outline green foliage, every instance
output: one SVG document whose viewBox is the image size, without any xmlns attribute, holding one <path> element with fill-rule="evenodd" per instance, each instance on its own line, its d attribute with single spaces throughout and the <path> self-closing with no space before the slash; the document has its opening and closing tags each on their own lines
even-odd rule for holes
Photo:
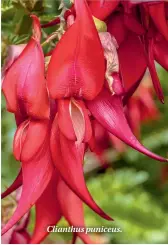
<svg viewBox="0 0 168 245">
<path fill-rule="evenodd" d="M 94 226 L 94 224 L 101 227 L 102 225 L 106 227 L 120 227 L 123 233 L 108 233 L 109 242 L 112 243 L 166 243 L 168 238 L 167 232 L 168 226 L 168 212 L 160 207 L 159 203 L 156 197 L 152 196 L 149 192 L 147 192 L 143 186 L 143 183 L 147 181 L 149 176 L 145 171 L 137 171 L 134 169 L 123 168 L 114 172 L 109 171 L 109 172 L 94 179 L 90 179 L 88 182 L 89 189 L 93 195 L 95 199 L 104 210 L 114 218 L 115 222 L 104 221 L 94 214 L 87 208 L 86 217 L 86 221 L 88 226 Z"/>
</svg>

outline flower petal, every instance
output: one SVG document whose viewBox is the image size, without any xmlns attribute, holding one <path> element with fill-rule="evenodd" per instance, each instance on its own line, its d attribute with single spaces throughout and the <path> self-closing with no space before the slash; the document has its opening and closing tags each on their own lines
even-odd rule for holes
<svg viewBox="0 0 168 245">
<path fill-rule="evenodd" d="M 89 112 L 90 113 L 86 107 L 85 103 L 81 100 L 77 100 L 78 107 L 81 108 L 81 112 L 82 111 L 85 123 L 85 130 L 84 141 L 82 142 L 87 142 L 91 139 L 92 133 L 92 128 L 89 116 Z"/>
<path fill-rule="evenodd" d="M 48 86 L 51 97 L 55 99 L 59 99 L 74 96 L 79 98 L 82 97 L 90 100 L 94 98 L 100 91 L 102 87 L 104 82 L 105 70 L 105 64 L 103 51 L 97 31 L 91 14 L 87 5 L 86 0 L 79 1 L 75 1 L 76 14 L 77 16 L 74 24 L 67 30 L 58 43 L 53 53 L 48 67 L 48 71 L 47 78 Z"/>
<path fill-rule="evenodd" d="M 7 54 L 8 52 L 8 54 L 4 65 L 2 69 L 2 84 L 3 82 L 3 78 L 4 80 L 5 74 L 6 74 L 8 70 L 14 62 L 19 56 L 26 46 L 26 44 L 21 44 L 19 45 L 10 45 L 8 48 Z"/>
<path fill-rule="evenodd" d="M 22 123 L 18 128 L 16 132 L 14 137 L 13 148 L 14 155 L 17 161 L 27 162 L 31 160 L 35 157 L 37 158 L 39 155 L 41 147 L 42 148 L 46 138 L 49 127 L 49 122 L 46 120 L 42 121 L 34 120 L 27 120 Z"/>
<path fill-rule="evenodd" d="M 167 162 L 168 160 L 155 154 L 151 152 L 147 149 L 141 144 L 140 143 L 133 134 L 128 124 L 124 114 L 122 102 L 120 97 L 115 95 L 114 96 L 110 96 L 110 94 L 105 90 L 104 90 L 92 101 L 87 101 L 87 105 L 90 111 L 93 115 L 99 122 L 104 128 L 124 142 L 133 148 L 146 155 L 152 158 L 162 162 Z"/>
<path fill-rule="evenodd" d="M 24 214 L 28 212 L 31 207 L 35 204 L 38 199 L 42 194 L 47 186 L 51 178 L 53 172 L 53 168 L 52 161 L 50 155 L 50 151 L 48 147 L 48 143 L 47 141 L 45 145 L 43 148 L 43 152 L 41 153 L 41 157 L 37 160 L 33 160 L 30 162 L 22 163 L 23 183 L 22 193 L 17 207 L 13 215 L 6 225 L 5 226 L 2 231 L 2 234 L 4 234 L 20 220 Z"/>
<path fill-rule="evenodd" d="M 63 179 L 66 183 L 79 197 L 81 199 L 91 208 L 102 217 L 108 220 L 111 220 L 111 218 L 101 210 L 98 206 L 94 201 L 89 192 L 85 183 L 84 175 L 83 170 L 84 145 L 85 144 L 76 145 L 75 142 L 71 141 L 64 137 L 64 135 L 60 132 L 59 131 L 57 123 L 57 116 L 56 116 L 52 126 L 51 137 L 50 146 L 53 159 L 54 163 L 60 174 Z"/>
<path fill-rule="evenodd" d="M 149 4 L 149 12 L 152 19 L 159 31 L 164 37 L 168 42 L 168 26 L 166 18 L 165 5 L 164 1 L 163 3 L 162 1 L 161 3 Z"/>
<path fill-rule="evenodd" d="M 83 142 L 85 135 L 85 122 L 83 112 L 82 110 L 76 101 L 72 99 L 70 103 L 70 107 L 69 109 L 73 127 L 77 140 L 77 141 L 79 144 Z"/>
<path fill-rule="evenodd" d="M 87 228 L 85 227 L 84 216 L 83 204 L 82 202 L 76 194 L 66 185 L 64 181 L 60 178 L 57 189 L 57 193 L 59 202 L 62 212 L 63 215 L 68 222 L 70 226 L 72 226 L 78 228 Z M 85 230 L 84 232 L 77 232 L 76 235 L 80 237 L 85 244 L 93 244 L 93 243 L 87 234 L 85 234 Z"/>
<path fill-rule="evenodd" d="M 153 49 L 155 59 L 162 67 L 168 71 L 168 43 L 164 38 L 163 36 L 160 36 L 158 42 L 157 39 L 154 43 Z"/>
<path fill-rule="evenodd" d="M 14 71 L 17 81 L 17 93 L 18 99 L 24 102 L 26 109 L 28 115 L 35 118 L 44 119 L 49 117 L 49 102 L 45 79 L 44 74 L 44 57 L 41 46 L 38 42 L 32 39 L 30 41 L 12 68 L 14 69 L 10 71 L 12 77 Z M 21 71 L 23 66 L 24 72 Z"/>
<path fill-rule="evenodd" d="M 159 77 L 158 77 L 154 61 L 154 53 L 153 55 L 154 45 L 153 40 L 154 39 L 150 40 L 148 47 L 148 53 L 149 65 L 149 69 L 153 84 L 157 95 L 159 99 L 163 104 L 164 102 L 164 96 L 162 88 L 160 82 Z"/>
<path fill-rule="evenodd" d="M 29 236 L 28 232 L 23 230 L 23 231 L 18 232 L 14 232 L 11 239 L 10 244 L 29 244 L 30 238 L 30 234 Z"/>
<path fill-rule="evenodd" d="M 125 14 L 124 17 L 124 23 L 125 25 L 128 29 L 129 30 L 137 34 L 138 35 L 143 35 L 145 33 L 145 29 L 143 27 L 138 21 L 134 15 L 130 14 Z"/>
<path fill-rule="evenodd" d="M 129 33 L 127 29 L 124 24 L 124 15 L 119 13 L 115 13 L 111 15 L 112 16 L 108 18 L 107 23 L 107 30 L 111 35 L 115 37 L 116 40 L 118 45 L 120 46 L 123 41 L 127 38 L 127 36 Z"/>
<path fill-rule="evenodd" d="M 17 129 L 14 137 L 13 146 L 13 153 L 16 159 L 16 160 L 20 161 L 21 155 L 22 150 L 24 142 L 26 137 L 27 129 L 29 125 L 30 121 L 28 120 L 27 120 L 20 124 L 20 125 Z M 32 142 L 31 143 L 32 145 Z"/>
<path fill-rule="evenodd" d="M 58 100 L 58 122 L 59 128 L 64 135 L 69 139 L 74 141 L 78 141 L 78 143 L 90 141 L 89 140 L 91 137 L 92 131 L 90 122 L 87 110 L 83 102 L 84 101 L 72 99 L 71 100 L 67 99 L 62 99 L 64 100 Z"/>
<path fill-rule="evenodd" d="M 56 190 L 57 192 L 58 179 L 58 175 L 57 171 L 54 171 L 54 173 L 47 187 L 43 193 L 37 201 L 35 205 L 36 209 L 36 219 L 35 228 L 31 239 L 30 244 L 38 244 L 43 240 L 44 240 L 47 235 L 49 235 L 47 228 L 48 226 L 52 226 L 57 224 L 61 217 L 62 216 L 58 200 Z M 65 205 L 67 201 L 66 196 L 63 201 Z"/>
<path fill-rule="evenodd" d="M 69 139 L 75 141 L 76 141 L 76 137 L 73 126 L 69 108 L 70 106 L 70 100 L 68 99 L 61 99 L 63 100 L 58 100 L 58 116 L 57 121 L 58 119 L 58 124 L 59 128 L 64 135 Z"/>
<path fill-rule="evenodd" d="M 130 33 L 127 37 L 127 38 L 118 49 L 119 60 L 120 66 L 120 70 L 124 85 L 125 85 L 126 90 L 129 90 L 132 85 L 141 78 L 145 71 L 147 66 L 147 62 L 146 57 L 144 52 L 144 48 L 139 38 L 139 37 L 132 33 Z"/>
<path fill-rule="evenodd" d="M 46 87 L 46 83 L 44 75 L 44 57 L 42 49 L 38 40 L 40 35 L 37 29 L 37 18 L 34 18 L 35 25 L 34 23 L 35 28 L 34 33 L 31 39 L 27 45 L 17 59 L 10 68 L 7 73 L 4 80 L 3 85 L 3 90 L 5 97 L 7 101 L 7 107 L 10 112 L 16 113 L 20 107 L 20 103 L 24 104 L 27 114 L 32 117 L 42 119 L 49 117 L 49 104 L 48 95 Z"/>
<path fill-rule="evenodd" d="M 19 188 L 22 184 L 22 170 L 20 170 L 16 178 L 12 184 L 1 194 L 1 197 L 2 199 L 9 195 L 14 191 Z"/>
<path fill-rule="evenodd" d="M 33 36 L 32 37 L 38 42 L 42 41 L 41 40 L 41 30 L 39 18 L 35 15 L 33 15 L 33 14 L 29 16 L 32 18 L 33 22 L 32 21 L 33 29 L 32 27 L 33 31 Z"/>
<path fill-rule="evenodd" d="M 103 4 L 98 1 L 92 0 L 87 1 L 89 2 L 89 7 L 92 13 L 92 15 L 101 20 L 104 20 L 115 10 L 119 3 L 119 0 L 110 1 L 108 0 L 103 0 Z"/>
<path fill-rule="evenodd" d="M 133 84 L 132 84 L 123 97 L 123 105 L 125 106 L 128 102 L 131 97 L 134 93 L 140 84 L 145 74 L 146 70 L 147 69 L 145 69 L 140 78 Z"/>
<path fill-rule="evenodd" d="M 15 113 L 15 119 L 17 127 L 19 127 L 21 123 L 22 123 L 27 120 L 28 120 L 28 117 L 26 113 L 24 112 L 17 111 L 17 113 Z"/>
</svg>

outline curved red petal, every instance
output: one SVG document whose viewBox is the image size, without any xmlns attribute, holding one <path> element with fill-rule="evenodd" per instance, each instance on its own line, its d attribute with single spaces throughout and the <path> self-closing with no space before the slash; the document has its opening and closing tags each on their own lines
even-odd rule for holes
<svg viewBox="0 0 168 245">
<path fill-rule="evenodd" d="M 47 187 L 43 193 L 37 201 L 35 205 L 36 207 L 36 219 L 35 228 L 31 239 L 30 244 L 38 244 L 44 240 L 47 235 L 49 235 L 47 228 L 48 226 L 52 226 L 57 224 L 61 217 L 62 216 L 60 208 L 58 201 L 57 192 L 58 178 L 58 174 L 55 170 L 54 173 Z M 67 198 L 65 197 L 63 201 L 65 205 L 66 201 L 67 203 Z"/>
<path fill-rule="evenodd" d="M 12 67 L 14 66 L 12 66 L 8 72 L 7 72 L 5 77 L 3 78 L 2 91 L 5 97 L 7 110 L 12 113 L 16 113 L 18 109 L 18 104 L 16 90 L 16 80 L 13 80 L 14 78 L 12 74 L 11 73 Z"/>
<path fill-rule="evenodd" d="M 37 159 L 40 154 L 41 148 L 43 148 L 43 145 L 45 142 L 48 130 L 49 124 L 50 123 L 46 120 L 42 121 L 34 120 L 26 120 L 19 126 L 16 132 L 14 137 L 13 148 L 13 152 L 16 159 L 17 160 L 23 162 L 27 162 L 35 158 Z"/>
<path fill-rule="evenodd" d="M 120 79 L 119 73 L 114 72 L 112 75 L 113 80 L 112 87 L 113 90 L 116 95 L 121 95 L 121 96 L 125 94 L 125 90 L 123 85 L 122 82 L 121 77 Z"/>
<path fill-rule="evenodd" d="M 56 18 L 52 20 L 47 23 L 41 24 L 41 28 L 46 28 L 51 27 L 60 23 L 60 17 L 56 17 Z"/>
<path fill-rule="evenodd" d="M 19 127 L 21 123 L 22 124 L 24 121 L 28 120 L 28 117 L 26 113 L 24 111 L 23 113 L 19 111 L 18 110 L 16 114 L 15 112 L 15 116 L 16 126 Z"/>
<path fill-rule="evenodd" d="M 22 184 L 22 170 L 20 170 L 16 178 L 12 184 L 1 194 L 1 197 L 2 199 L 9 195 L 14 191 L 19 188 Z"/>
<path fill-rule="evenodd" d="M 76 137 L 72 123 L 71 117 L 70 114 L 70 99 L 64 99 L 62 100 L 58 100 L 58 116 L 57 121 L 58 119 L 58 125 L 60 130 L 68 139 L 76 141 Z"/>
<path fill-rule="evenodd" d="M 145 34 L 145 29 L 143 27 L 133 15 L 129 14 L 125 14 L 124 17 L 124 23 L 127 28 L 131 31 L 137 34 L 137 35 L 141 35 Z"/>
<path fill-rule="evenodd" d="M 72 122 L 73 128 L 77 139 L 77 143 L 81 144 L 84 140 L 85 134 L 85 120 L 83 112 L 79 104 L 76 100 L 72 99 L 71 98 L 70 107 L 70 115 Z"/>
<path fill-rule="evenodd" d="M 33 37 L 36 41 L 40 42 L 41 40 L 41 27 L 39 19 L 37 16 L 32 14 L 32 15 L 29 16 L 31 17 L 33 21 L 32 26 L 33 24 Z"/>
<path fill-rule="evenodd" d="M 68 222 L 70 226 L 72 226 L 78 228 L 86 228 L 85 226 L 84 217 L 84 213 L 83 204 L 81 200 L 65 183 L 61 178 L 60 178 L 57 189 L 57 193 L 59 202 L 62 212 L 63 215 Z M 76 235 L 80 237 L 85 244 L 91 244 L 93 243 L 90 238 L 88 234 L 85 234 L 85 232 L 77 232 Z M 66 203 L 65 201 L 66 199 Z"/>
<path fill-rule="evenodd" d="M 30 238 L 30 236 L 28 232 L 24 231 L 19 231 L 21 232 L 15 232 L 12 234 L 12 238 L 11 239 L 10 244 L 29 244 Z"/>
<path fill-rule="evenodd" d="M 163 104 L 164 102 L 164 96 L 162 88 L 160 82 L 159 77 L 158 77 L 154 61 L 154 56 L 153 52 L 154 46 L 153 40 L 154 39 L 150 40 L 148 47 L 148 55 L 149 65 L 149 69 L 153 84 L 157 95 L 159 99 Z"/>
<path fill-rule="evenodd" d="M 37 160 L 29 162 L 23 163 L 25 162 L 22 163 L 23 183 L 22 193 L 17 207 L 13 215 L 6 225 L 5 226 L 2 231 L 2 234 L 6 233 L 9 229 L 15 225 L 22 217 L 23 215 L 29 211 L 31 207 L 35 204 L 38 199 L 42 194 L 47 186 L 52 176 L 53 172 L 53 167 L 49 149 L 47 140 L 45 145 L 44 146 L 42 154 L 41 152 L 41 157 Z"/>
<path fill-rule="evenodd" d="M 120 46 L 123 41 L 127 38 L 127 36 L 129 33 L 127 29 L 124 24 L 124 15 L 119 13 L 116 13 L 112 15 L 107 21 L 107 30 L 111 35 L 115 37 L 116 40 L 118 45 Z"/>
<path fill-rule="evenodd" d="M 162 37 L 160 37 L 159 41 L 155 41 L 154 44 L 153 48 L 154 50 L 153 49 L 155 59 L 162 67 L 168 71 L 168 42 Z"/>
<path fill-rule="evenodd" d="M 18 223 L 15 229 L 15 231 L 27 230 L 25 229 L 28 227 L 30 219 L 30 212 L 27 212 L 22 218 L 19 223 L 19 225 Z"/>
<path fill-rule="evenodd" d="M 151 152 L 142 145 L 136 138 L 133 134 L 126 120 L 123 108 L 122 102 L 120 97 L 116 95 L 112 96 L 108 93 L 109 92 L 104 90 L 92 101 L 87 101 L 87 105 L 89 109 L 93 115 L 99 122 L 104 128 L 124 142 L 128 145 L 140 152 L 156 160 L 163 162 L 167 162 L 168 160 Z"/>
<path fill-rule="evenodd" d="M 71 99 L 72 100 L 66 99 L 62 100 L 58 100 L 58 124 L 59 128 L 66 138 L 67 138 L 74 141 L 83 142 L 88 142 L 91 137 L 92 131 L 90 122 L 87 109 L 86 108 L 83 102 L 84 101 L 79 100 Z"/>
<path fill-rule="evenodd" d="M 27 44 L 22 44 L 18 45 L 10 45 L 8 48 L 7 52 L 7 56 L 4 66 L 3 64 L 2 73 L 2 82 L 3 84 L 3 80 L 7 71 L 11 66 L 14 62 L 19 56 L 24 49 L 26 45 Z"/>
<path fill-rule="evenodd" d="M 10 68 L 7 73 L 4 80 L 2 89 L 4 93 L 7 103 L 7 107 L 10 112 L 16 113 L 20 106 L 20 102 L 24 104 L 27 114 L 32 117 L 37 118 L 43 119 L 49 117 L 49 103 L 48 96 L 44 74 L 44 57 L 42 49 L 38 40 L 33 36 L 29 42 L 21 53 L 17 59 Z M 36 19 L 35 20 L 34 28 L 37 29 L 37 17 L 32 17 Z"/>
<path fill-rule="evenodd" d="M 22 149 L 21 154 L 21 160 L 22 162 L 26 162 L 31 161 L 34 157 L 34 159 L 38 159 L 39 156 L 40 158 L 41 150 L 42 148 L 45 143 L 47 135 L 49 124 L 50 123 L 46 120 L 42 121 L 34 120 L 30 120 L 30 122 L 27 130 L 26 135 Z"/>
<path fill-rule="evenodd" d="M 85 122 L 85 131 L 84 142 L 88 142 L 91 138 L 92 134 L 92 128 L 89 116 L 89 112 L 84 103 L 82 100 L 77 100 L 76 103 L 78 103 L 80 108 L 81 108 Z"/>
<path fill-rule="evenodd" d="M 153 20 L 153 21 L 161 34 L 164 36 L 167 41 L 168 41 L 168 26 L 166 18 L 165 5 L 165 3 L 163 2 L 155 4 L 149 4 L 149 11 L 150 15 Z"/>
<path fill-rule="evenodd" d="M 77 16 L 74 24 L 67 30 L 58 43 L 52 55 L 48 68 L 47 80 L 48 84 L 49 91 L 52 98 L 57 99 L 74 96 L 79 98 L 82 97 L 90 100 L 94 98 L 100 91 L 102 87 L 104 82 L 105 70 L 105 64 L 103 51 L 98 34 L 89 9 L 85 0 L 80 1 L 75 1 L 76 14 Z"/>
<path fill-rule="evenodd" d="M 50 146 L 53 159 L 54 163 L 60 174 L 63 179 L 69 187 L 70 188 L 91 208 L 102 217 L 108 220 L 112 220 L 109 216 L 102 211 L 94 201 L 89 192 L 85 183 L 83 168 L 84 144 L 76 145 L 75 142 L 71 141 L 64 137 L 64 135 L 60 133 L 57 124 L 57 117 L 55 117 L 52 128 Z"/>
<path fill-rule="evenodd" d="M 98 1 L 92 0 L 88 0 L 90 11 L 91 9 L 92 15 L 101 20 L 104 20 L 115 10 L 119 3 L 119 0 L 110 1 L 108 0 L 103 0 L 103 4 Z"/>
<path fill-rule="evenodd" d="M 44 119 L 49 117 L 49 101 L 44 74 L 44 57 L 42 49 L 39 43 L 32 38 L 18 59 L 15 63 L 10 72 L 11 77 L 14 73 L 16 77 L 15 77 L 17 85 L 17 96 L 20 101 L 23 101 L 28 115 L 32 117 L 40 119 Z"/>
<path fill-rule="evenodd" d="M 77 239 L 77 233 L 73 233 L 72 240 L 71 244 L 75 244 Z"/>
<path fill-rule="evenodd" d="M 18 128 L 17 129 L 14 136 L 13 145 L 13 152 L 14 156 L 16 159 L 16 160 L 20 161 L 21 157 L 22 147 L 23 149 L 23 144 L 24 144 L 27 132 L 27 129 L 29 126 L 30 121 L 29 120 L 25 120 L 27 121 L 22 122 Z M 32 145 L 32 142 L 31 143 Z"/>
<path fill-rule="evenodd" d="M 2 69 L 2 90 L 6 99 L 7 109 L 10 112 L 16 112 L 17 110 L 17 105 L 16 88 L 16 83 L 10 82 L 13 80 L 7 79 L 5 81 L 5 76 L 12 65 L 17 59 L 22 52 L 26 46 L 26 44 L 22 44 L 18 45 L 13 45 L 9 46 L 8 51 L 8 55 L 5 63 Z"/>
<path fill-rule="evenodd" d="M 133 34 L 130 33 L 127 37 L 127 38 L 122 44 L 119 48 L 118 51 L 119 58 L 120 70 L 124 85 L 125 85 L 126 90 L 128 90 L 141 78 L 145 71 L 147 66 L 147 62 L 146 57 L 144 52 L 144 48 L 139 38 L 139 37 L 132 33 Z"/>
</svg>

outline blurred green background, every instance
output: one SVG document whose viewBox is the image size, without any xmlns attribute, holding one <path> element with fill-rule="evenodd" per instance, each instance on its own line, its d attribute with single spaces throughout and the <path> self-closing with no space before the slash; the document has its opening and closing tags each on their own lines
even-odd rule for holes
<svg viewBox="0 0 168 245">
<path fill-rule="evenodd" d="M 98 243 L 159 243 L 168 244 L 168 181 L 161 185 L 161 171 L 165 165 L 148 158 L 129 148 L 124 154 L 115 154 L 115 159 L 108 149 L 109 161 L 112 167 L 106 170 L 102 170 L 98 168 L 88 171 L 86 175 L 87 184 L 92 195 L 98 204 L 109 214 L 115 219 L 115 222 L 109 222 L 102 219 L 96 215 L 87 207 L 85 207 L 85 214 L 86 226 L 95 227 L 120 227 L 123 233 L 110 233 L 90 234 Z M 13 44 L 25 43 L 31 34 L 31 20 L 29 16 L 31 12 L 36 13 L 40 18 L 43 23 L 52 19 L 59 14 L 58 7 L 60 1 L 50 0 L 25 0 L 3 0 L 2 5 L 2 64 L 4 61 L 8 45 Z M 159 76 L 165 92 L 165 105 L 160 104 L 157 99 L 156 103 L 161 113 L 161 117 L 158 121 L 150 122 L 142 127 L 141 139 L 145 146 L 151 150 L 163 156 L 168 156 L 168 82 L 168 73 L 159 67 L 158 68 Z M 2 189 L 4 190 L 13 180 L 17 174 L 19 167 L 19 163 L 15 161 L 12 155 L 12 141 L 15 130 L 15 125 L 14 116 L 6 111 L 4 98 L 2 96 Z M 56 233 L 51 235 L 46 239 L 45 243 L 65 243 L 69 242 L 71 238 L 71 234 L 60 234 Z M 56 30 L 56 26 L 43 30 L 43 39 L 52 32 Z M 32 218 L 29 227 L 30 233 L 33 228 L 34 212 L 32 212 Z M 59 226 L 67 225 L 63 219 Z M 49 46 L 45 46 L 45 51 L 48 51 Z M 68 7 L 69 1 L 64 1 Z M 86 159 L 86 165 L 88 164 Z"/>
</svg>

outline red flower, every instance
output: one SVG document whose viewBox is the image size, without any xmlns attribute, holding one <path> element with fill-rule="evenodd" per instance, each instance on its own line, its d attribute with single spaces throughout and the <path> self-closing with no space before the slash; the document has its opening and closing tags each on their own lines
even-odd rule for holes
<svg viewBox="0 0 168 245">
<path fill-rule="evenodd" d="M 142 153 L 146 154 L 146 155 L 159 161 L 167 161 L 167 160 L 153 153 L 148 150 L 142 145 L 139 142 L 135 137 L 132 132 L 128 124 L 124 114 L 122 102 L 120 97 L 116 95 L 112 96 L 110 94 L 107 90 L 103 90 L 94 100 L 90 101 L 87 101 L 87 105 L 90 111 L 97 120 L 105 129 L 124 142 L 128 145 Z"/>
<path fill-rule="evenodd" d="M 56 99 L 67 98 L 73 96 L 79 98 L 84 98 L 90 100 L 94 98 L 101 91 L 104 81 L 105 65 L 103 51 L 96 28 L 95 27 L 90 11 L 85 0 L 75 1 L 76 14 L 76 18 L 75 22 L 65 33 L 57 45 L 52 55 L 51 60 L 48 67 L 47 80 L 49 91 L 52 98 Z"/>
<path fill-rule="evenodd" d="M 83 205 L 81 200 L 72 192 L 61 178 L 55 169 L 46 189 L 44 190 L 42 194 L 35 203 L 36 213 L 36 221 L 34 231 L 31 240 L 29 237 L 29 243 L 33 244 L 37 244 L 44 240 L 45 238 L 62 217 L 63 217 L 68 221 L 69 225 L 77 229 L 81 228 L 85 229 L 84 216 Z M 19 175 L 11 186 L 2 195 L 3 199 L 17 188 L 23 184 L 24 189 L 25 181 L 21 181 L 18 179 L 22 179 L 22 171 L 20 171 Z M 73 234 L 74 243 L 78 235 L 85 243 L 89 244 L 93 243 L 89 237 L 85 232 L 78 232 Z M 29 204 L 32 200 L 32 195 L 30 192 L 32 188 L 31 186 L 28 191 L 27 188 L 27 196 L 28 194 L 30 199 Z M 28 202 L 27 198 L 24 202 Z M 9 229 L 9 224 L 8 227 L 5 231 Z M 35 187 L 33 191 L 37 190 Z M 21 200 L 23 197 L 21 195 Z"/>
<path fill-rule="evenodd" d="M 38 153 L 37 157 L 35 157 L 31 160 L 26 162 L 22 162 L 21 166 L 22 170 L 23 182 L 23 186 L 21 196 L 17 207 L 13 215 L 9 221 L 5 226 L 2 231 L 3 234 L 7 232 L 15 223 L 19 221 L 22 216 L 30 210 L 30 209 L 36 202 L 42 194 L 46 188 L 50 180 L 53 173 L 54 168 L 52 164 L 49 147 L 48 137 L 47 137 L 44 144 L 43 145 Z M 18 186 L 21 182 L 21 172 L 19 176 L 13 185 L 10 189 L 12 191 L 13 189 L 18 187 Z M 3 194 L 3 197 L 10 192 L 11 191 L 7 191 L 6 194 Z"/>
<path fill-rule="evenodd" d="M 44 58 L 41 46 L 40 45 L 41 34 L 40 29 L 40 24 L 38 18 L 32 14 L 33 22 L 33 33 L 32 37 L 29 42 L 26 46 L 22 51 L 23 46 L 17 53 L 18 57 L 16 59 L 11 57 L 13 59 L 8 62 L 5 77 L 3 82 L 2 89 L 6 99 L 7 103 L 7 108 L 9 112 L 17 113 L 18 111 L 25 112 L 30 116 L 34 118 L 44 119 L 49 117 L 49 109 L 48 94 L 46 88 L 46 83 L 44 75 Z M 16 52 L 16 47 L 14 51 Z M 16 53 L 14 55 L 15 58 Z"/>
<path fill-rule="evenodd" d="M 168 56 L 167 48 L 168 34 L 168 29 L 166 13 L 166 3 L 162 1 L 158 3 L 152 1 L 148 2 L 138 1 L 137 4 L 142 3 L 139 5 L 134 4 L 131 2 L 123 2 L 123 8 L 121 8 L 119 12 L 114 12 L 108 20 L 108 30 L 116 39 L 119 46 L 118 54 L 121 71 L 121 75 L 124 83 L 134 85 L 137 80 L 137 85 L 138 85 L 147 67 L 149 68 L 153 83 L 157 94 L 160 100 L 163 102 L 164 98 L 162 90 L 156 70 L 154 60 L 158 61 L 166 70 L 168 68 L 167 64 Z M 141 15 L 140 18 L 136 15 L 138 9 Z M 135 92 L 136 87 L 135 85 L 134 90 Z M 116 28 L 119 26 L 121 28 Z"/>
<path fill-rule="evenodd" d="M 36 223 L 34 233 L 31 240 L 31 244 L 36 244 L 42 241 L 48 234 L 47 228 L 48 226 L 53 226 L 58 223 L 62 216 L 68 221 L 69 225 L 77 228 L 81 227 L 85 228 L 84 219 L 84 214 L 82 202 L 68 187 L 62 179 L 58 175 L 57 171 L 55 171 L 50 182 L 48 186 L 42 195 L 39 199 L 36 204 Z M 84 233 L 79 232 L 73 235 L 75 240 L 77 235 L 82 239 L 84 243 L 90 244 L 92 242 L 88 235 Z"/>
</svg>

